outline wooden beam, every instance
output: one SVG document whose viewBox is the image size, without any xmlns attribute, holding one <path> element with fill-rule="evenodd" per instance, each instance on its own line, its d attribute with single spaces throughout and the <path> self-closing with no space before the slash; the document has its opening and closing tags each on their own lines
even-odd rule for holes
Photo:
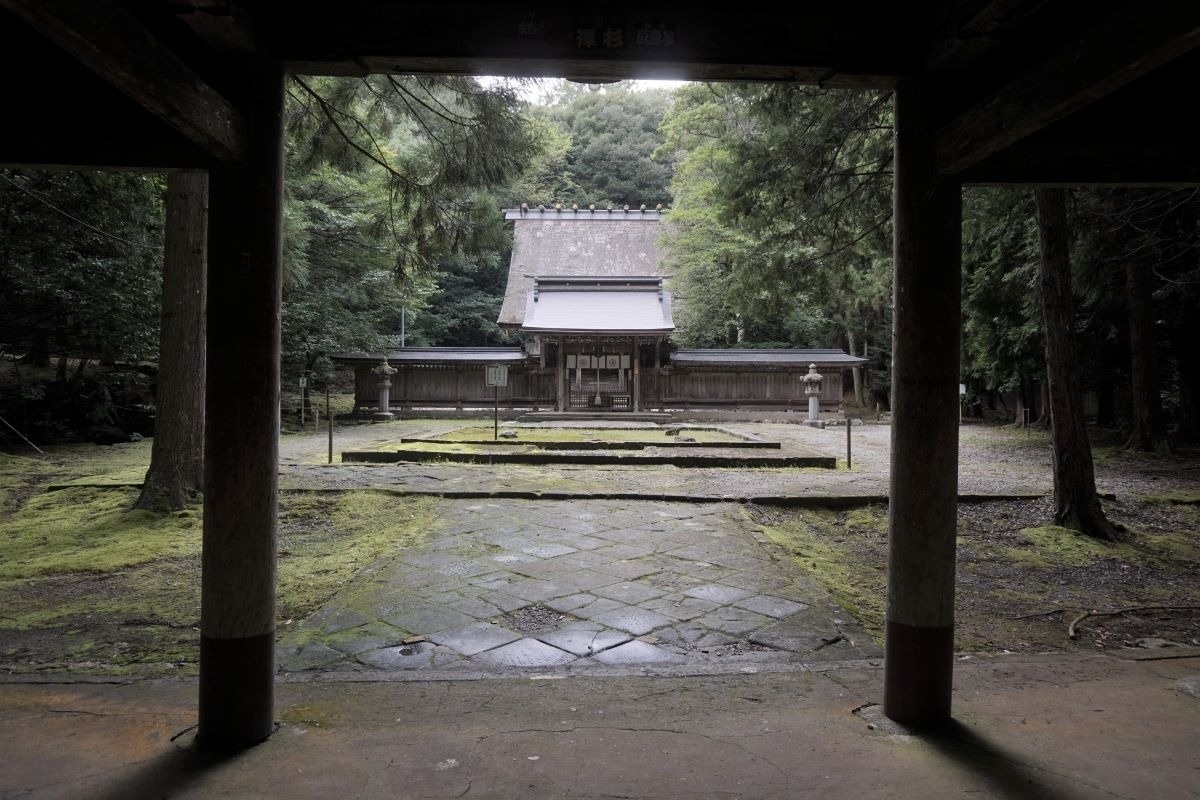
<svg viewBox="0 0 1200 800">
<path fill-rule="evenodd" d="M 251 25 L 243 3 L 232 0 L 171 0 L 176 16 L 213 52 L 247 54 L 254 52 L 255 46 Z"/>
<path fill-rule="evenodd" d="M 1107 95 L 1143 75 L 1200 45 L 1200 4 L 1190 0 L 1147 0 L 1127 5 L 1007 84 L 991 97 L 964 112 L 937 132 L 937 168 L 941 174 L 956 174 L 1079 109 Z"/>
<path fill-rule="evenodd" d="M 330 24 L 330 8 L 326 0 L 292 0 L 271 23 L 276 52 L 294 72 L 313 74 L 361 74 L 379 71 L 569 77 L 581 79 L 664 78 L 688 79 L 794 81 L 843 86 L 891 86 L 891 76 L 920 68 L 902 28 L 910 18 L 893 3 L 871 0 L 838 11 L 826 7 L 803 14 L 789 8 L 756 8 L 754 13 L 703 4 L 609 5 L 584 8 L 578 4 L 509 5 L 483 2 L 441 3 L 364 0 L 338 5 L 335 25 Z"/>
<path fill-rule="evenodd" d="M 244 156 L 244 126 L 241 116 L 231 103 L 213 89 L 115 0 L 59 0 L 51 4 L 40 0 L 0 0 L 0 4 L 114 87 L 159 118 L 218 161 L 238 161 Z"/>
<path fill-rule="evenodd" d="M 973 166 L 959 175 L 964 184 L 974 185 L 1099 186 L 1181 187 L 1200 186 L 1200 147 L 1174 144 L 1166 145 L 1079 144 L 1063 143 L 1047 144 L 1022 142 Z"/>
<path fill-rule="evenodd" d="M 933 70 L 961 69 L 978 60 L 989 50 L 1001 43 L 1006 33 L 1021 23 L 1045 4 L 1047 0 L 978 0 L 967 3 L 946 3 L 941 23 L 937 26 L 940 30 L 926 60 L 926 68 Z"/>
</svg>

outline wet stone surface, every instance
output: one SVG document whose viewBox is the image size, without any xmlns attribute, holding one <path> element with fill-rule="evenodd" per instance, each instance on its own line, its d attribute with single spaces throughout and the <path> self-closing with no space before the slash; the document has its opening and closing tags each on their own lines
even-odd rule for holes
<svg viewBox="0 0 1200 800">
<path fill-rule="evenodd" d="M 817 660 L 879 657 L 879 646 L 853 625 L 825 592 L 762 536 L 736 504 L 699 505 L 642 501 L 497 501 L 444 500 L 437 521 L 423 545 L 398 552 L 364 570 L 312 616 L 282 631 L 277 655 L 280 671 L 465 671 L 502 674 L 582 669 L 590 665 L 635 672 L 646 666 L 744 664 L 756 660 Z"/>
</svg>

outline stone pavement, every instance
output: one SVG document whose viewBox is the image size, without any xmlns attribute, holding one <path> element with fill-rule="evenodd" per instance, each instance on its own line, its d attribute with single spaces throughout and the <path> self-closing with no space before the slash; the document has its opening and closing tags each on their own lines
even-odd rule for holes
<svg viewBox="0 0 1200 800">
<path fill-rule="evenodd" d="M 478 502 L 447 500 L 440 505 L 440 520 L 423 545 L 406 549 L 363 571 L 309 619 L 284 628 L 277 657 L 281 671 L 371 672 L 394 671 L 502 673 L 513 670 L 616 672 L 671 667 L 708 670 L 754 668 L 771 662 L 857 659 L 882 655 L 877 645 L 833 601 L 824 590 L 760 533 L 737 505 L 593 501 L 565 503 L 506 500 Z"/>
<path fill-rule="evenodd" d="M 531 669 L 555 674 L 737 670 L 796 662 L 879 657 L 879 647 L 785 554 L 768 542 L 735 501 L 768 497 L 825 502 L 882 502 L 888 493 L 889 427 L 869 424 L 852 428 L 855 469 L 682 469 L 669 466 L 617 467 L 437 464 L 320 465 L 325 440 L 317 436 L 286 437 L 282 446 L 281 482 L 285 491 L 365 488 L 443 496 L 440 521 L 426 542 L 364 571 L 310 618 L 283 628 L 278 658 L 281 671 L 430 677 L 467 673 L 492 674 Z M 1049 456 L 1036 440 L 982 427 L 962 428 L 960 494 L 986 496 L 1040 495 L 1050 490 Z M 784 449 L 845 457 L 846 428 L 818 430 L 793 424 L 753 423 L 719 426 L 781 443 Z M 337 431 L 341 448 L 380 447 L 404 437 L 431 436 L 471 425 L 467 420 L 405 420 L 381 425 L 353 426 Z"/>
</svg>

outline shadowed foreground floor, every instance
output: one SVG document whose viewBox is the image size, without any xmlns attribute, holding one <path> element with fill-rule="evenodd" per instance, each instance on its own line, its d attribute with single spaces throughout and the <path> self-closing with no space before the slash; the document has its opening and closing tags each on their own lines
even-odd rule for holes
<svg viewBox="0 0 1200 800">
<path fill-rule="evenodd" d="M 375 798 L 779 798 L 943 797 L 1026 798 L 1200 798 L 1200 657 L 1147 661 L 1055 655 L 972 658 L 958 663 L 954 723 L 938 735 L 914 736 L 891 725 L 879 713 L 881 671 L 863 662 L 832 663 L 816 669 L 714 676 L 357 682 L 319 679 L 280 684 L 277 732 L 272 740 L 227 758 L 194 752 L 189 744 L 197 691 L 193 682 L 163 681 L 126 684 L 0 684 L 0 797 L 9 798 Z"/>
</svg>

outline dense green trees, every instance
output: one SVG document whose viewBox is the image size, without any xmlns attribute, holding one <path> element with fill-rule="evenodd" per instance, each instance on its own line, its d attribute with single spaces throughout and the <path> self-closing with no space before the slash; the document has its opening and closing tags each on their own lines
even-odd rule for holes
<svg viewBox="0 0 1200 800">
<path fill-rule="evenodd" d="M 666 158 L 655 154 L 663 139 L 658 127 L 672 101 L 670 92 L 656 89 L 634 89 L 622 84 L 586 88 L 576 84 L 562 83 L 549 106 L 537 110 L 568 142 L 555 173 L 544 187 L 534 185 L 532 196 L 519 198 L 528 203 L 631 206 L 666 204 L 670 200 L 667 189 L 671 168 Z"/>
<path fill-rule="evenodd" d="M 44 172 L 4 169 L 0 171 L 0 344 L 6 352 L 24 354 L 28 363 L 45 363 L 54 354 L 65 371 L 66 358 L 80 359 L 78 370 L 91 361 L 131 360 L 155 355 L 157 348 L 159 284 L 162 254 L 162 180 L 155 176 L 122 173 Z"/>
<path fill-rule="evenodd" d="M 701 345 L 844 346 L 851 354 L 887 354 L 889 337 L 891 108 L 888 94 L 839 92 L 783 86 L 692 85 L 682 89 L 663 126 L 675 165 L 673 227 L 667 238 L 670 266 L 676 274 L 675 288 L 680 297 L 681 341 Z M 860 403 L 867 401 L 859 374 L 854 385 Z M 886 358 L 879 359 L 876 375 L 882 380 L 886 373 Z"/>
<path fill-rule="evenodd" d="M 398 334 L 402 307 L 414 314 L 409 343 L 446 344 L 473 336 L 464 329 L 489 318 L 494 327 L 495 310 L 482 309 L 480 294 L 495 288 L 495 270 L 509 247 L 494 192 L 518 180 L 541 149 L 542 140 L 521 114 L 521 105 L 512 88 L 500 83 L 485 89 L 472 79 L 374 76 L 361 80 L 294 78 L 289 93 L 288 198 L 286 228 L 284 328 L 285 372 L 294 375 L 313 370 L 320 358 L 346 350 L 380 350 Z"/>
</svg>

